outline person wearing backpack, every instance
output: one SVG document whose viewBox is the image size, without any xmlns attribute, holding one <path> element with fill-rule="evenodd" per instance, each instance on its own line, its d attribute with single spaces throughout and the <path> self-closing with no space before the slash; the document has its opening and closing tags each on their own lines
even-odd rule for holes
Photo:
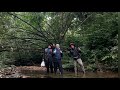
<svg viewBox="0 0 120 90">
<path fill-rule="evenodd" d="M 53 72 L 53 64 L 52 51 L 51 45 L 50 44 L 46 50 L 45 48 L 46 57 L 45 55 L 46 59 L 46 63 L 47 73 L 49 73 L 49 66 L 52 74 Z"/>
<path fill-rule="evenodd" d="M 83 63 L 81 59 L 81 54 L 80 56 L 81 51 L 80 48 L 75 47 L 74 43 L 71 43 L 70 46 L 69 51 L 69 55 L 71 55 L 73 57 L 74 61 L 74 67 L 75 75 L 77 75 L 77 62 L 81 67 L 84 75 L 85 73 L 85 71 Z"/>
<path fill-rule="evenodd" d="M 60 45 L 58 44 L 56 44 L 56 46 L 53 52 L 54 56 L 54 71 L 56 75 L 57 71 L 57 69 L 58 67 L 61 75 L 63 74 L 62 61 L 61 62 L 63 55 L 63 54 L 60 48 Z"/>
</svg>

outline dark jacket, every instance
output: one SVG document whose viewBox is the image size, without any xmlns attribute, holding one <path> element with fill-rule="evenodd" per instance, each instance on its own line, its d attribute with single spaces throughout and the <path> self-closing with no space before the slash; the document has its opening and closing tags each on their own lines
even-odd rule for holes
<svg viewBox="0 0 120 90">
<path fill-rule="evenodd" d="M 82 52 L 76 47 L 74 49 L 72 48 L 69 49 L 71 57 L 72 56 L 75 60 L 82 57 L 81 56 L 80 54 Z"/>
<path fill-rule="evenodd" d="M 50 48 L 46 48 L 45 51 L 45 58 L 46 62 L 48 59 L 51 60 L 52 60 L 52 49 Z"/>
</svg>

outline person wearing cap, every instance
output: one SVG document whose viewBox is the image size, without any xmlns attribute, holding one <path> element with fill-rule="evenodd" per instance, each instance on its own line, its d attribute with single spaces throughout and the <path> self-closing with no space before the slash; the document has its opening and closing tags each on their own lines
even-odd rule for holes
<svg viewBox="0 0 120 90">
<path fill-rule="evenodd" d="M 70 43 L 70 47 L 69 52 L 72 57 L 73 57 L 74 63 L 74 67 L 75 75 L 77 75 L 77 62 L 81 67 L 83 72 L 85 75 L 85 71 L 83 63 L 81 59 L 81 54 L 80 56 L 81 51 L 80 48 L 75 47 L 75 44 L 74 43 Z"/>
</svg>

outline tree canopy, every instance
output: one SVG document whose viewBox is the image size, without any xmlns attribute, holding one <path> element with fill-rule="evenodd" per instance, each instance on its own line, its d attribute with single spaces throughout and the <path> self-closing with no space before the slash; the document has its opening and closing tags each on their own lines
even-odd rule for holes
<svg viewBox="0 0 120 90">
<path fill-rule="evenodd" d="M 95 65 L 99 63 L 103 65 L 107 68 L 114 69 L 116 70 L 118 67 L 117 62 L 118 64 L 118 12 L 0 12 L 0 66 L 4 65 L 13 64 L 22 65 L 29 64 L 37 62 L 40 63 L 41 61 L 43 49 L 50 43 L 58 43 L 60 44 L 62 49 L 65 50 L 68 46 L 70 42 L 72 42 L 81 47 L 82 51 L 82 57 L 83 61 L 87 63 L 86 69 L 94 69 Z M 70 61 L 68 57 L 64 51 L 65 55 L 63 61 L 64 62 Z"/>
</svg>

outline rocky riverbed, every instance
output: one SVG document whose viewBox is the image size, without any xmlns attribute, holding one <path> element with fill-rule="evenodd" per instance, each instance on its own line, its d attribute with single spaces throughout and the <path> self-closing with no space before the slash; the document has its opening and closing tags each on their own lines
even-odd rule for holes
<svg viewBox="0 0 120 90">
<path fill-rule="evenodd" d="M 35 66 L 21 66 L 17 67 L 13 65 L 13 66 L 1 69 L 0 70 L 0 78 L 29 78 L 29 76 L 24 75 L 20 72 L 28 70 L 30 71 L 33 70 L 34 71 L 45 72 L 46 68 L 45 67 Z"/>
</svg>

